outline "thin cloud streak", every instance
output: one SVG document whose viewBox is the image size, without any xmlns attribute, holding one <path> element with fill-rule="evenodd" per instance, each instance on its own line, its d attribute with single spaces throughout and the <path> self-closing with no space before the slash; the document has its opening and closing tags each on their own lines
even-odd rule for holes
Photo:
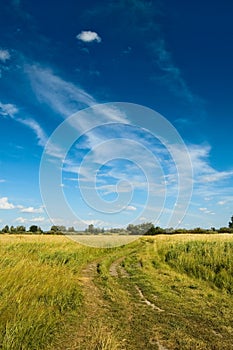
<svg viewBox="0 0 233 350">
<path fill-rule="evenodd" d="M 38 140 L 38 145 L 44 147 L 47 141 L 47 136 L 46 134 L 38 122 L 31 118 L 27 119 L 24 119 L 17 116 L 21 113 L 18 107 L 12 104 L 4 104 L 0 102 L 0 114 L 4 117 L 9 117 L 15 121 L 20 123 L 26 126 L 32 130 L 36 136 Z"/>
<path fill-rule="evenodd" d="M 42 67 L 38 65 L 34 64 L 35 65 L 25 65 L 25 72 L 28 76 L 30 80 L 33 90 L 38 100 L 39 101 L 45 103 L 52 109 L 64 118 L 65 118 L 76 112 L 81 109 L 92 106 L 97 103 L 95 99 L 83 89 L 71 83 L 64 80 L 57 75 L 53 73 L 51 69 Z"/>
<path fill-rule="evenodd" d="M 181 97 L 188 101 L 191 104 L 200 99 L 192 93 L 185 80 L 182 76 L 181 68 L 178 68 L 173 61 L 172 54 L 167 50 L 165 41 L 162 37 L 162 33 L 160 31 L 160 38 L 151 43 L 147 45 L 148 50 L 151 52 L 154 57 L 154 61 L 156 65 L 164 75 L 155 75 L 151 78 L 154 79 L 159 80 L 168 86 L 171 92 L 173 92 L 177 96 Z"/>
<path fill-rule="evenodd" d="M 26 126 L 32 130 L 36 136 L 38 140 L 38 145 L 44 147 L 47 141 L 47 136 L 42 128 L 39 124 L 39 123 L 32 119 L 16 119 L 17 121 Z"/>
</svg>

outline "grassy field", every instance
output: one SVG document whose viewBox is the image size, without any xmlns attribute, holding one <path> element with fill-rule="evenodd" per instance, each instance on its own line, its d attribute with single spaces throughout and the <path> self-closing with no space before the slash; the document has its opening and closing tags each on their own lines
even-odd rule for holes
<svg viewBox="0 0 233 350">
<path fill-rule="evenodd" d="M 188 349 L 233 349 L 233 235 L 184 235 L 145 237 L 124 246 L 109 249 L 105 248 L 94 248 L 83 246 L 63 236 L 32 236 L 0 235 L 0 349 L 5 350 L 56 350 L 118 350 L 132 350 L 157 349 L 161 350 Z"/>
</svg>

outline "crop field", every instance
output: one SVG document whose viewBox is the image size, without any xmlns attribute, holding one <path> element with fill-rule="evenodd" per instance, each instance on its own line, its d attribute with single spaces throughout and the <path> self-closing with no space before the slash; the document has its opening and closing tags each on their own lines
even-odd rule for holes
<svg viewBox="0 0 233 350">
<path fill-rule="evenodd" d="M 194 349 L 233 350 L 233 235 L 222 234 L 214 235 L 187 235 L 160 235 L 152 237 L 146 236 L 120 247 L 110 248 L 95 248 L 84 246 L 64 236 L 34 235 L 0 235 L 0 350 L 8 350 L 146 350 L 155 349 L 162 350 Z"/>
</svg>

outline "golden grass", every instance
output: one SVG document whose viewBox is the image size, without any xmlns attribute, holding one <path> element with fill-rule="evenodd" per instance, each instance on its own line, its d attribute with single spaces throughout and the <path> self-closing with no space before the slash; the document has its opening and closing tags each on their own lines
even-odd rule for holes
<svg viewBox="0 0 233 350">
<path fill-rule="evenodd" d="M 0 275 L 0 339 L 1 349 L 5 350 L 30 349 L 42 349 L 52 342 L 55 335 L 62 330 L 66 323 L 79 316 L 79 312 L 82 302 L 82 295 L 78 272 L 87 263 L 88 259 L 92 259 L 102 252 L 70 242 L 66 237 L 32 236 L 27 235 L 17 236 L 2 235 L 0 238 Z"/>
<path fill-rule="evenodd" d="M 30 350 L 57 349 L 60 339 L 64 338 L 64 344 L 59 349 L 67 350 L 66 343 L 72 337 L 77 346 L 68 348 L 74 350 L 112 350 L 125 349 L 129 350 L 156 349 L 158 342 L 168 349 L 204 349 L 232 349 L 233 330 L 232 319 L 233 305 L 232 292 L 233 258 L 233 235 L 224 234 L 218 235 L 186 235 L 143 237 L 123 247 L 108 249 L 83 246 L 63 236 L 33 235 L 0 235 L 0 350 Z M 109 271 L 113 261 L 120 261 L 129 274 L 113 277 Z M 83 270 L 91 261 L 98 261 L 98 268 L 87 276 L 83 275 Z M 145 298 L 165 312 L 157 312 L 142 301 L 136 287 L 140 288 Z M 82 334 L 89 334 L 82 345 L 74 331 L 78 329 L 82 329 Z M 92 308 L 94 320 L 90 317 L 84 322 L 85 312 L 91 312 Z M 100 297 L 102 302 L 96 304 Z"/>
</svg>

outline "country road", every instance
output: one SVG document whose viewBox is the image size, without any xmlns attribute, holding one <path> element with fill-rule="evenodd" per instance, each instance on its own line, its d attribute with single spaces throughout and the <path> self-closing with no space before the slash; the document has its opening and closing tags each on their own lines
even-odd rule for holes
<svg viewBox="0 0 233 350">
<path fill-rule="evenodd" d="M 155 336 L 152 322 L 146 319 L 147 311 L 151 319 L 151 312 L 158 313 L 164 311 L 146 299 L 139 288 L 131 279 L 130 275 L 123 266 L 126 256 L 122 256 L 117 258 L 110 263 L 102 258 L 88 264 L 82 271 L 79 279 L 83 290 L 84 300 L 82 320 L 78 325 L 76 331 L 70 335 L 69 342 L 60 343 L 59 350 L 92 350 L 96 349 L 105 350 L 136 350 L 149 349 L 168 350 L 159 341 Z M 151 322 L 151 326 L 148 326 L 148 322 Z"/>
<path fill-rule="evenodd" d="M 76 325 L 69 330 L 66 336 L 57 343 L 56 349 L 61 350 L 196 350 L 232 350 L 233 329 L 231 312 L 232 308 L 232 297 L 213 288 L 204 281 L 195 279 L 170 268 L 166 263 L 162 262 L 157 252 L 157 244 L 152 239 L 145 239 L 140 242 L 117 249 L 110 249 L 85 265 L 79 273 L 78 279 L 82 290 L 83 299 Z"/>
</svg>

